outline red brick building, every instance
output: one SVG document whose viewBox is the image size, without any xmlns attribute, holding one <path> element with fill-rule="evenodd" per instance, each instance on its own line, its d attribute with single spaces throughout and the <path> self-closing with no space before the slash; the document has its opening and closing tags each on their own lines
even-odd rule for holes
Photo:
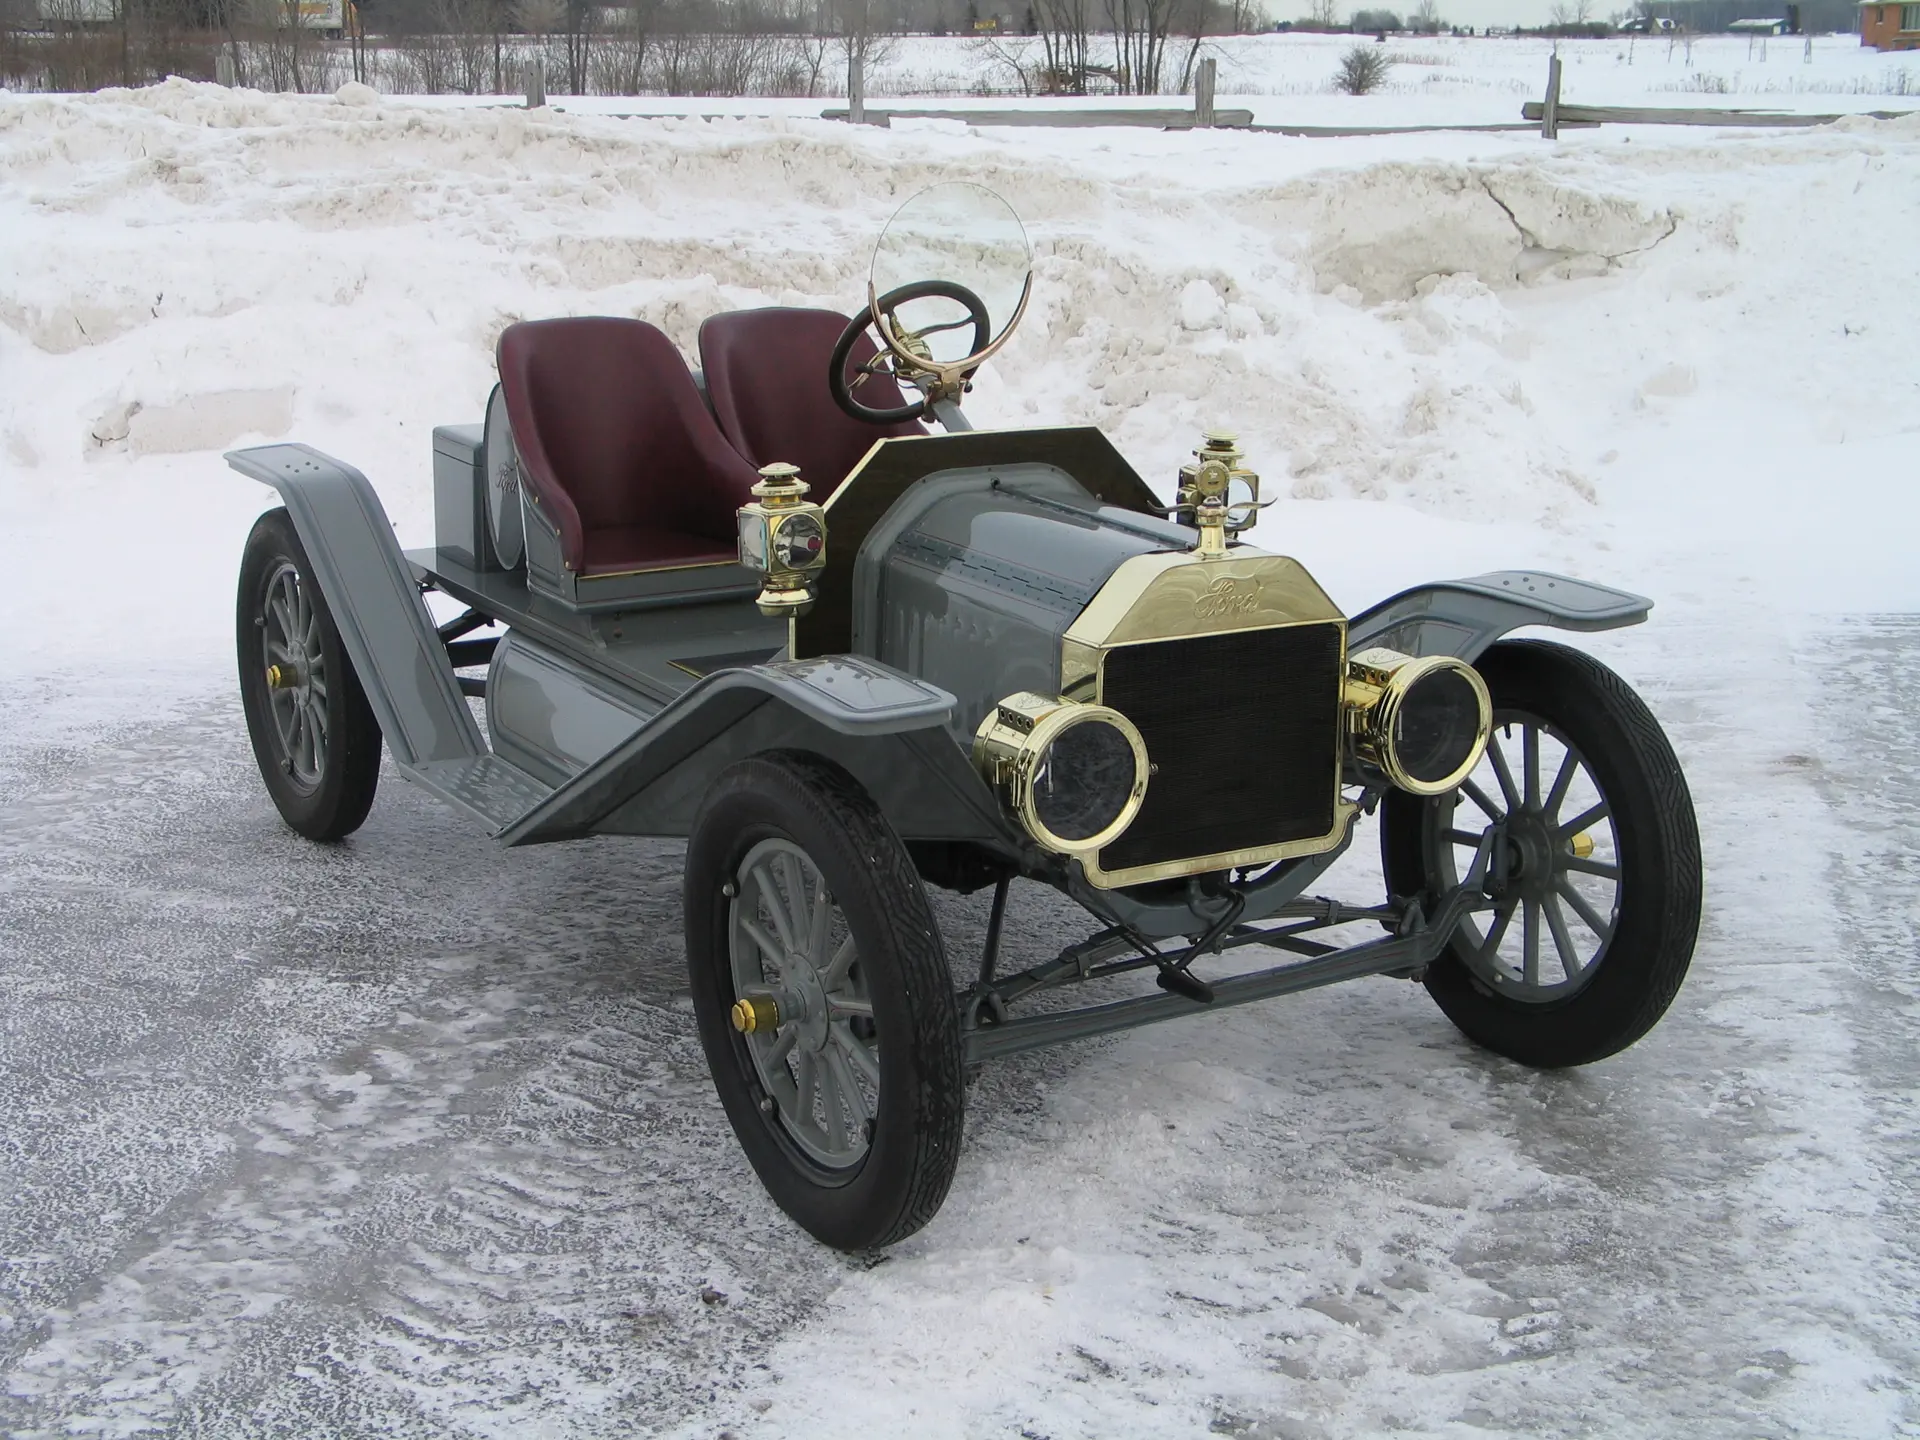
<svg viewBox="0 0 1920 1440">
<path fill-rule="evenodd" d="M 1882 51 L 1920 48 L 1920 4 L 1906 3 L 1881 3 L 1877 0 L 1862 0 L 1860 6 L 1862 44 Z"/>
</svg>

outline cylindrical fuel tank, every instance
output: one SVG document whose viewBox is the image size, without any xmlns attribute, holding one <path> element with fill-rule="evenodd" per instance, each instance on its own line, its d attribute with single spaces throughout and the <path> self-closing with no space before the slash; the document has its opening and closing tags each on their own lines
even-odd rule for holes
<svg viewBox="0 0 1920 1440">
<path fill-rule="evenodd" d="M 1154 517 L 1103 505 L 1067 473 L 1049 465 L 1029 464 L 945 472 L 925 478 L 900 498 L 863 544 L 855 569 L 854 649 L 950 690 L 959 700 L 951 727 L 967 743 L 986 713 L 1000 698 L 1019 690 L 1060 694 L 1061 637 L 1124 560 L 1146 552 L 1189 548 L 1193 532 Z"/>
<path fill-rule="evenodd" d="M 656 712 L 642 708 L 643 702 L 585 674 L 577 666 L 515 633 L 508 633 L 495 648 L 488 673 L 486 711 L 493 750 L 504 759 L 556 785 L 596 761 L 634 733 Z"/>
</svg>

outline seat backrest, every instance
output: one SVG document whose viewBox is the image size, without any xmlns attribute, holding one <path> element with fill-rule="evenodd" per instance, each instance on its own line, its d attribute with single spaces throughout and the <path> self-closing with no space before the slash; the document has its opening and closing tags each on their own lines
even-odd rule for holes
<svg viewBox="0 0 1920 1440">
<path fill-rule="evenodd" d="M 846 415 L 833 400 L 826 380 L 832 351 L 849 318 L 828 310 L 772 307 L 726 312 L 706 319 L 699 332 L 698 346 L 713 413 L 725 438 L 756 468 L 777 461 L 798 465 L 815 501 L 824 501 L 880 437 L 927 433 L 917 421 L 872 426 Z M 857 398 L 878 409 L 906 404 L 893 379 L 877 374 L 860 387 Z M 863 334 L 853 349 L 849 369 L 865 363 L 878 352 L 871 339 Z"/>
<path fill-rule="evenodd" d="M 729 543 L 736 531 L 735 510 L 750 501 L 757 474 L 720 435 L 679 353 L 662 331 L 640 320 L 614 317 L 576 317 L 514 323 L 500 336 L 497 367 L 526 486 L 560 529 L 563 560 L 576 569 L 582 564 L 584 533 L 612 527 L 658 527 Z"/>
</svg>

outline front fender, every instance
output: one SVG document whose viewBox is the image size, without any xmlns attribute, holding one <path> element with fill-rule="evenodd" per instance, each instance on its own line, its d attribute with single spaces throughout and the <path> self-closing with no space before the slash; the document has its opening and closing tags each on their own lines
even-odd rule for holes
<svg viewBox="0 0 1920 1440">
<path fill-rule="evenodd" d="M 836 656 L 719 671 L 693 686 L 626 740 L 561 786 L 497 836 L 502 845 L 538 844 L 595 834 L 688 835 L 702 798 L 720 772 L 742 758 L 774 750 L 804 750 L 839 763 L 867 789 L 902 839 L 966 840 L 1005 851 L 1018 845 L 992 795 L 946 727 L 955 699 L 944 690 L 862 657 Z"/>
<path fill-rule="evenodd" d="M 1500 571 L 1469 578 L 1430 583 L 1404 591 L 1351 618 L 1348 629 L 1350 653 L 1380 645 L 1414 656 L 1451 655 L 1472 662 L 1500 637 L 1517 628 L 1536 624 L 1574 631 L 1598 631 L 1641 623 L 1654 602 L 1632 593 L 1545 572 Z"/>
</svg>

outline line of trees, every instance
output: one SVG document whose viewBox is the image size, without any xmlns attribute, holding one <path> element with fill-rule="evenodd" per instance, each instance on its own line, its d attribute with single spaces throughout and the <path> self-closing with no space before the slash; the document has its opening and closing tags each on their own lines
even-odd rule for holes
<svg viewBox="0 0 1920 1440">
<path fill-rule="evenodd" d="M 1786 15 L 1785 2 L 1770 5 L 1764 0 L 1638 0 L 1632 7 L 1606 15 L 1595 0 L 1554 0 L 1542 33 L 1605 36 L 1634 18 L 1671 20 L 1676 29 L 1697 34 L 1724 32 L 1734 20 L 1760 15 Z M 1386 8 L 1357 9 L 1346 19 L 1339 0 L 1309 0 L 1308 18 L 1296 28 L 1327 32 L 1440 34 L 1450 28 L 1439 14 L 1439 0 L 1422 0 L 1406 14 Z M 1798 0 L 1802 29 L 1808 33 L 1849 32 L 1858 30 L 1857 5 L 1851 0 Z"/>
<path fill-rule="evenodd" d="M 553 88 L 574 93 L 815 94 L 843 78 L 849 50 L 872 60 L 882 29 L 899 18 L 883 9 L 890 0 L 630 0 L 612 5 L 577 0 L 251 0 L 0 0 L 0 84 L 27 89 L 84 90 L 153 83 L 170 75 L 301 92 L 331 90 L 347 79 L 370 80 L 387 89 L 433 93 L 519 93 L 536 64 L 543 66 Z"/>
<path fill-rule="evenodd" d="M 356 78 L 389 90 L 434 93 L 520 93 L 539 64 L 551 89 L 575 94 L 814 95 L 839 92 L 854 58 L 871 72 L 900 33 L 992 30 L 979 40 L 1027 92 L 1149 94 L 1188 89 L 1204 35 L 1265 29 L 1256 0 L 1010 0 L 1022 8 L 981 25 L 981 0 L 391 0 L 0 0 L 0 83 L 23 89 L 80 90 L 147 84 L 172 74 L 276 90 L 321 92 Z"/>
<path fill-rule="evenodd" d="M 988 41 L 989 47 L 1025 93 L 1076 95 L 1103 93 L 1150 95 L 1190 90 L 1201 44 L 1210 35 L 1249 33 L 1267 29 L 1267 20 L 1256 0 L 1030 0 L 1025 14 L 1029 42 Z"/>
</svg>

